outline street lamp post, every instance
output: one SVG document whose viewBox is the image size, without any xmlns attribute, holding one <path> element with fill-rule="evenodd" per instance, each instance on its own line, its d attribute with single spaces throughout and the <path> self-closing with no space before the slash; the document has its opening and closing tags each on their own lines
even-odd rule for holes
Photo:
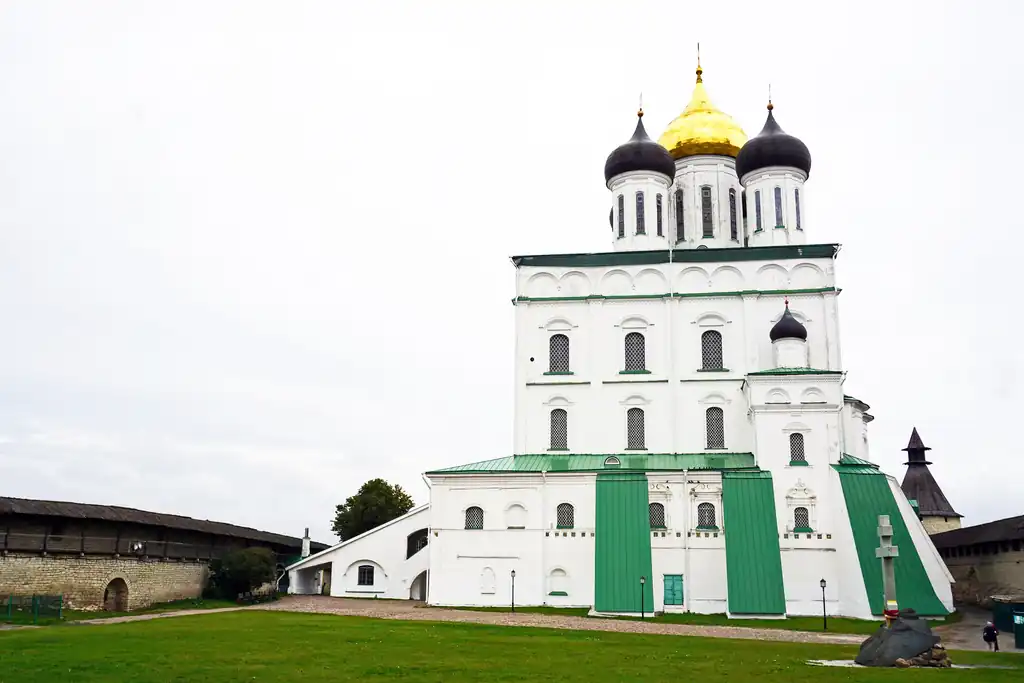
<svg viewBox="0 0 1024 683">
<path fill-rule="evenodd" d="M 822 592 L 823 618 L 823 630 L 827 630 L 827 615 L 825 594 L 826 584 L 827 586 L 826 580 L 822 578 L 819 585 L 820 585 Z"/>
<path fill-rule="evenodd" d="M 641 575 L 640 580 L 640 596 L 641 614 L 641 618 L 643 621 L 645 612 L 644 601 L 644 588 L 646 581 L 646 577 Z"/>
<path fill-rule="evenodd" d="M 515 610 L 514 603 L 515 578 L 516 574 L 514 569 L 510 571 L 511 581 L 511 611 L 513 614 Z"/>
</svg>

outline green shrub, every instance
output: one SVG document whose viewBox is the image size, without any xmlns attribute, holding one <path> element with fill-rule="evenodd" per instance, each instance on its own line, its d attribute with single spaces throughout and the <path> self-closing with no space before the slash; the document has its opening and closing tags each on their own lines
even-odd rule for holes
<svg viewBox="0 0 1024 683">
<path fill-rule="evenodd" d="M 236 600 L 239 593 L 246 593 L 276 579 L 276 559 L 274 553 L 266 548 L 248 548 L 231 551 L 222 558 L 210 562 L 211 575 L 209 584 L 203 593 L 203 598 Z"/>
</svg>

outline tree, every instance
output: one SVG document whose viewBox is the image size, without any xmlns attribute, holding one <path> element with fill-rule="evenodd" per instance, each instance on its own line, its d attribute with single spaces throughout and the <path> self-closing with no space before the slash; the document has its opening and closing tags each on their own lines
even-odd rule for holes
<svg viewBox="0 0 1024 683">
<path fill-rule="evenodd" d="M 211 574 L 210 581 L 211 593 L 226 599 L 235 599 L 239 593 L 250 592 L 266 583 L 274 581 L 276 577 L 276 557 L 271 549 L 260 547 L 233 550 L 220 559 L 212 561 L 210 565 Z"/>
<path fill-rule="evenodd" d="M 349 539 L 392 520 L 408 512 L 413 506 L 413 499 L 398 485 L 392 485 L 379 477 L 368 481 L 361 486 L 358 492 L 336 508 L 336 515 L 331 528 L 342 540 Z"/>
</svg>

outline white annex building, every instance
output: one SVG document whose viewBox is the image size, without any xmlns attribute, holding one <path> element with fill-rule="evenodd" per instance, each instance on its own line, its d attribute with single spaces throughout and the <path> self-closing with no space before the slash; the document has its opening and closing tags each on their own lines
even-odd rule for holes
<svg viewBox="0 0 1024 683">
<path fill-rule="evenodd" d="M 687 611 L 757 617 L 822 614 L 822 598 L 829 614 L 873 619 L 883 613 L 883 590 L 876 521 L 881 513 L 891 517 L 899 605 L 929 616 L 952 611 L 951 577 L 901 486 L 870 461 L 866 426 L 873 419 L 865 402 L 844 393 L 836 272 L 838 245 L 814 243 L 805 212 L 811 156 L 804 143 L 780 129 L 769 102 L 764 129 L 751 139 L 708 99 L 699 65 L 692 100 L 655 143 L 648 137 L 640 114 L 632 137 L 608 156 L 611 252 L 516 256 L 514 454 L 425 473 L 431 502 L 377 528 L 290 566 L 292 592 L 423 600 L 436 605 L 510 605 L 536 605 L 590 607 L 596 613 Z"/>
</svg>

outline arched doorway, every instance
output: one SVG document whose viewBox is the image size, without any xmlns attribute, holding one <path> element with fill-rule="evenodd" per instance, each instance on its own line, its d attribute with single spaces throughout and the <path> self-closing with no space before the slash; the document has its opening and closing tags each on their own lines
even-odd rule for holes
<svg viewBox="0 0 1024 683">
<path fill-rule="evenodd" d="M 410 586 L 410 599 L 413 600 L 425 601 L 427 598 L 427 591 L 429 571 L 425 570 L 415 578 Z"/>
<path fill-rule="evenodd" d="M 128 587 L 123 578 L 115 578 L 105 587 L 103 602 L 103 609 L 107 611 L 124 612 L 128 612 Z"/>
</svg>

